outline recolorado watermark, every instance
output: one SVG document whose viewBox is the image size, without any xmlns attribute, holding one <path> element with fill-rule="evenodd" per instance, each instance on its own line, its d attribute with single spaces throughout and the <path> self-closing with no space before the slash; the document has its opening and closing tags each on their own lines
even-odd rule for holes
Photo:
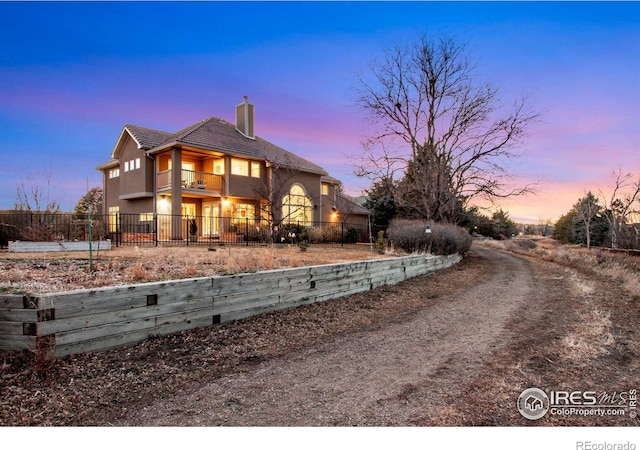
<svg viewBox="0 0 640 450">
<path fill-rule="evenodd" d="M 622 443 L 601 442 L 581 441 L 577 441 L 576 444 L 576 450 L 636 450 L 636 444 L 629 441 Z"/>
<path fill-rule="evenodd" d="M 518 396 L 517 407 L 521 415 L 530 420 L 537 420 L 547 415 L 564 416 L 598 416 L 602 417 L 611 416 L 625 416 L 633 419 L 637 417 L 638 402 L 636 389 L 612 392 L 551 390 L 547 391 L 537 388 L 527 388 Z M 615 447 L 607 448 L 599 448 L 593 447 L 588 450 L 615 450 Z"/>
</svg>

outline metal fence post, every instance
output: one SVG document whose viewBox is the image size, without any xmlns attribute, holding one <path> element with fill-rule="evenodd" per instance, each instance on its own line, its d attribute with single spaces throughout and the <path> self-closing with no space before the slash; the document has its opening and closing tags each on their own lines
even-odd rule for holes
<svg viewBox="0 0 640 450">
<path fill-rule="evenodd" d="M 154 246 L 158 247 L 158 214 L 156 213 L 154 213 L 154 220 L 153 224 L 154 228 Z"/>
</svg>

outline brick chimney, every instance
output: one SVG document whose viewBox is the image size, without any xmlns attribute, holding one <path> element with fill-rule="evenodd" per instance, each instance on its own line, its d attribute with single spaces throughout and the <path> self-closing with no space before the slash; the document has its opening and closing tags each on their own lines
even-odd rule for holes
<svg viewBox="0 0 640 450">
<path fill-rule="evenodd" d="M 251 139 L 255 139 L 254 126 L 254 105 L 248 102 L 248 96 L 244 96 L 244 102 L 236 106 L 236 130 L 246 137 Z"/>
</svg>

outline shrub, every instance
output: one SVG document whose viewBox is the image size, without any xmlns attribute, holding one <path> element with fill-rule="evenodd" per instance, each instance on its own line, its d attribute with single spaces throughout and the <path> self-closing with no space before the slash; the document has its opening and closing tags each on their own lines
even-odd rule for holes
<svg viewBox="0 0 640 450">
<path fill-rule="evenodd" d="M 376 243 L 376 248 L 379 254 L 383 254 L 386 252 L 387 244 L 387 240 L 384 236 L 384 232 L 385 231 L 382 230 L 378 231 Z"/>
<path fill-rule="evenodd" d="M 345 243 L 357 243 L 359 239 L 359 234 L 357 229 L 351 226 L 349 226 L 346 231 L 344 239 Z"/>
<path fill-rule="evenodd" d="M 298 245 L 301 251 L 306 251 L 309 245 L 310 235 L 307 229 L 303 227 L 300 231 L 298 235 Z"/>
<path fill-rule="evenodd" d="M 444 224 L 414 220 L 394 220 L 387 231 L 388 236 L 395 246 L 409 253 L 424 252 L 429 252 L 433 254 L 444 255 L 459 253 L 463 254 L 467 252 L 471 246 L 472 240 L 471 236 L 468 231 L 460 227 L 450 224 Z M 428 224 L 431 229 L 431 233 L 424 232 Z"/>
</svg>

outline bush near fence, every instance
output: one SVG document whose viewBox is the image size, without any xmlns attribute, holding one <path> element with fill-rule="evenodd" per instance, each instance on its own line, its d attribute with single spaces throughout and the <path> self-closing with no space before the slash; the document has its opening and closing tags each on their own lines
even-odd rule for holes
<svg viewBox="0 0 640 450">
<path fill-rule="evenodd" d="M 464 254 L 470 249 L 472 242 L 472 237 L 466 229 L 450 224 L 435 223 L 431 221 L 409 220 L 403 219 L 392 221 L 387 231 L 387 235 L 392 245 L 402 249 L 408 253 L 423 252 L 430 252 L 437 255 L 446 255 L 459 253 Z"/>
<path fill-rule="evenodd" d="M 369 242 L 369 233 L 367 225 L 359 224 L 319 222 L 304 225 L 297 223 L 278 224 L 274 225 L 263 219 L 250 219 L 238 220 L 227 217 L 190 217 L 156 214 L 138 214 L 94 215 L 89 218 L 86 214 L 18 212 L 0 214 L 0 247 L 6 248 L 9 241 L 77 241 L 88 240 L 90 226 L 93 240 L 109 239 L 114 246 L 127 245 L 193 245 L 236 244 L 252 245 L 277 244 L 298 244 L 303 228 L 307 230 L 311 244 L 317 243 L 341 245 L 359 242 Z M 216 232 L 206 232 L 214 229 L 217 224 Z M 173 228 L 178 228 L 172 232 L 168 232 Z M 204 226 L 207 220 L 209 227 Z"/>
<path fill-rule="evenodd" d="M 58 241 L 88 241 L 90 227 L 93 240 L 103 240 L 109 238 L 108 221 L 108 216 L 101 215 L 89 217 L 85 214 L 49 213 L 27 212 L 13 212 L 9 213 L 0 213 L 0 247 L 6 248 L 9 241 L 49 242 Z"/>
</svg>

